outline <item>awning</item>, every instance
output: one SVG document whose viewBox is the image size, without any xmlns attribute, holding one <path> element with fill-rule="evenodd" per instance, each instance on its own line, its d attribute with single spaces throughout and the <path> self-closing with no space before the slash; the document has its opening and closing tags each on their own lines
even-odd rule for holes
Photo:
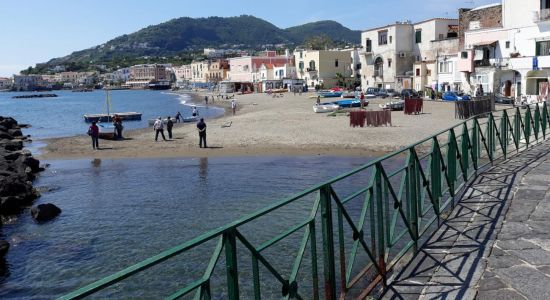
<svg viewBox="0 0 550 300">
<path fill-rule="evenodd" d="M 471 45 L 475 47 L 484 46 L 491 46 L 495 45 L 498 41 L 497 40 L 493 40 L 491 41 L 486 41 L 475 43 L 474 43 Z"/>
</svg>

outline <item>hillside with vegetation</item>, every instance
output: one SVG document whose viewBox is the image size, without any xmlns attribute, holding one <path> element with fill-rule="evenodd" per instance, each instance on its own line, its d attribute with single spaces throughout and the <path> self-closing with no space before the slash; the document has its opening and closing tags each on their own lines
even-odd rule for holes
<svg viewBox="0 0 550 300">
<path fill-rule="evenodd" d="M 303 45 L 307 46 L 307 42 L 321 35 L 324 40 L 330 40 L 330 45 L 354 45 L 360 42 L 360 32 L 351 30 L 334 21 L 323 21 L 282 29 L 262 19 L 247 15 L 242 16 L 222 18 L 223 17 L 194 18 L 184 17 L 175 19 L 156 25 L 149 26 L 134 33 L 123 35 L 98 46 L 75 52 L 62 58 L 56 58 L 24 71 L 24 73 L 48 73 L 56 66 L 62 66 L 66 69 L 76 71 L 82 70 L 101 69 L 109 69 L 128 66 L 139 63 L 169 63 L 182 64 L 201 57 L 202 48 L 215 48 L 249 50 L 279 49 L 290 48 Z"/>
</svg>

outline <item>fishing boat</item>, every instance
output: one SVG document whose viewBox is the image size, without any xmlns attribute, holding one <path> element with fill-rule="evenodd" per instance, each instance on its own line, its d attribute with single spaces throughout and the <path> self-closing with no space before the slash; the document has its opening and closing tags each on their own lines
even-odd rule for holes
<svg viewBox="0 0 550 300">
<path fill-rule="evenodd" d="M 341 97 L 343 93 L 344 92 L 338 91 L 322 91 L 317 94 L 323 98 L 332 98 Z"/>
<path fill-rule="evenodd" d="M 337 104 L 331 103 L 321 103 L 321 104 L 313 106 L 313 111 L 316 113 L 323 113 L 332 112 L 337 110 L 341 107 Z"/>
<path fill-rule="evenodd" d="M 114 125 L 107 123 L 103 123 L 105 124 L 97 124 L 99 129 L 99 133 L 98 137 L 101 139 L 104 139 L 113 140 L 115 136 L 115 129 Z"/>
<path fill-rule="evenodd" d="M 166 80 L 161 80 L 159 81 L 151 81 L 148 86 L 150 88 L 148 89 L 157 90 L 167 90 L 171 88 L 171 84 L 170 81 Z"/>
<path fill-rule="evenodd" d="M 398 111 L 402 111 L 404 108 L 404 101 L 402 100 L 398 101 L 389 102 L 384 104 L 381 104 L 378 106 L 384 110 Z"/>
<path fill-rule="evenodd" d="M 111 113 L 111 104 L 110 91 L 106 89 L 106 109 L 107 113 L 103 114 L 85 114 L 83 115 L 85 122 L 89 123 L 94 122 L 111 122 L 114 116 L 117 115 L 121 118 L 122 121 L 140 121 L 143 114 L 136 112 L 129 112 L 115 113 Z"/>
<path fill-rule="evenodd" d="M 345 92 L 347 93 L 343 93 L 341 97 L 344 98 L 349 99 L 358 98 L 355 92 Z"/>
<path fill-rule="evenodd" d="M 333 103 L 338 105 L 343 108 L 360 107 L 361 105 L 361 101 L 356 99 L 352 100 L 342 100 L 333 102 Z M 368 106 L 368 101 L 365 101 L 365 106 Z"/>
</svg>

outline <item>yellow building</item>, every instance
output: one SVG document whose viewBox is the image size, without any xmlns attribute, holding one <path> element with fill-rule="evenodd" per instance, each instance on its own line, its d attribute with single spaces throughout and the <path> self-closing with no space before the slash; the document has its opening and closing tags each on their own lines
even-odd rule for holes
<svg viewBox="0 0 550 300">
<path fill-rule="evenodd" d="M 298 49 L 294 52 L 296 64 L 296 72 L 299 79 L 303 79 L 306 85 L 307 85 L 311 88 L 321 84 L 324 88 L 330 88 L 336 86 L 338 83 L 339 79 L 348 82 L 351 80 L 352 70 L 352 59 L 349 52 L 334 50 L 304 50 Z"/>
</svg>

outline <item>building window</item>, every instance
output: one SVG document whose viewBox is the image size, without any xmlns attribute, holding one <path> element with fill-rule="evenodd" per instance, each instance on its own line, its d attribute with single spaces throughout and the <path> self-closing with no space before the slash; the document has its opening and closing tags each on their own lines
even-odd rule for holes
<svg viewBox="0 0 550 300">
<path fill-rule="evenodd" d="M 484 93 L 489 93 L 489 86 L 488 75 L 486 74 L 482 74 L 484 75 L 476 75 L 476 80 L 477 84 L 482 86 Z"/>
<path fill-rule="evenodd" d="M 416 70 L 416 76 L 420 76 L 420 70 L 418 67 Z"/>
<path fill-rule="evenodd" d="M 439 73 L 452 73 L 453 71 L 453 66 L 451 61 L 448 61 L 444 62 L 440 62 L 439 65 Z"/>
<path fill-rule="evenodd" d="M 389 36 L 389 43 L 392 44 L 392 36 Z"/>
<path fill-rule="evenodd" d="M 464 59 L 468 59 L 468 52 L 466 51 L 462 51 L 461 54 L 461 58 Z"/>
<path fill-rule="evenodd" d="M 316 70 L 315 65 L 315 60 L 314 62 L 313 60 L 309 62 L 309 66 L 308 71 L 314 71 Z"/>
<path fill-rule="evenodd" d="M 338 68 L 339 66 L 339 62 L 337 58 L 335 61 L 335 67 Z"/>
<path fill-rule="evenodd" d="M 391 68 L 392 63 L 392 59 L 388 59 L 388 68 Z"/>
<path fill-rule="evenodd" d="M 387 39 L 388 35 L 388 31 L 386 30 L 382 31 L 379 31 L 378 34 L 378 44 L 381 45 L 387 45 L 388 43 Z"/>
<path fill-rule="evenodd" d="M 431 76 L 431 69 L 427 69 L 426 73 L 427 71 L 426 75 L 428 76 Z"/>
<path fill-rule="evenodd" d="M 301 61 L 299 63 L 299 69 L 302 70 L 304 69 L 304 63 L 305 62 Z"/>
<path fill-rule="evenodd" d="M 540 1 L 541 3 L 541 9 L 550 9 L 550 0 L 542 0 Z"/>
<path fill-rule="evenodd" d="M 422 42 L 422 30 L 416 30 L 415 35 L 415 41 L 417 44 Z"/>
<path fill-rule="evenodd" d="M 303 58 L 303 52 L 301 51 L 298 53 L 300 54 L 300 58 Z"/>
<path fill-rule="evenodd" d="M 469 26 L 469 30 L 476 30 L 481 29 L 480 21 L 470 21 Z"/>
<path fill-rule="evenodd" d="M 509 49 L 510 47 L 510 41 L 506 41 L 505 45 L 506 49 Z"/>
<path fill-rule="evenodd" d="M 544 41 L 540 42 L 537 42 L 536 45 L 536 55 L 539 56 L 546 56 L 550 55 L 550 41 Z"/>
<path fill-rule="evenodd" d="M 372 52 L 372 41 L 369 39 L 367 39 L 366 42 L 366 52 Z"/>
</svg>

